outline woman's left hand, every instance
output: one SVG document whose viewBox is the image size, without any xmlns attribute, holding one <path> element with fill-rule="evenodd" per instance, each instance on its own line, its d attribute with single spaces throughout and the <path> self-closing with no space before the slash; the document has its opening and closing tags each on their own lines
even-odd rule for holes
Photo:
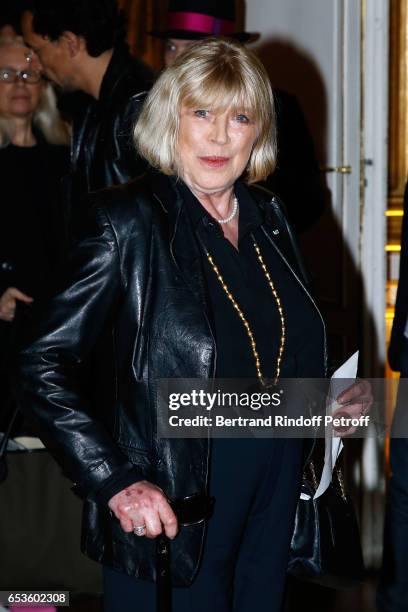
<svg viewBox="0 0 408 612">
<path fill-rule="evenodd" d="M 119 520 L 122 528 L 127 533 L 133 532 L 138 536 L 145 536 L 149 538 L 155 538 L 164 532 L 166 536 L 172 539 L 176 536 L 178 529 L 177 519 L 166 497 L 161 489 L 154 484 L 144 480 L 135 483 L 127 487 L 112 497 L 108 503 L 110 509 Z"/>
<path fill-rule="evenodd" d="M 336 399 L 337 403 L 341 405 L 333 412 L 333 417 L 359 418 L 366 415 L 370 411 L 373 401 L 372 387 L 369 381 L 362 379 L 357 379 L 355 383 L 341 393 Z M 349 436 L 356 432 L 357 427 L 353 426 L 348 428 L 337 428 L 333 427 L 339 436 Z"/>
</svg>

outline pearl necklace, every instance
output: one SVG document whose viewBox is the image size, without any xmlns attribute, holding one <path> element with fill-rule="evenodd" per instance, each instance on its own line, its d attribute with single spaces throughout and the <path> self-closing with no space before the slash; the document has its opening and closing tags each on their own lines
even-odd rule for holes
<svg viewBox="0 0 408 612">
<path fill-rule="evenodd" d="M 219 224 L 225 224 L 230 222 L 236 215 L 238 211 L 239 207 L 238 200 L 236 196 L 234 196 L 233 201 L 233 206 L 232 211 L 229 216 L 224 219 L 216 219 Z"/>
<path fill-rule="evenodd" d="M 257 376 L 262 386 L 267 387 L 268 385 L 262 373 L 260 358 L 257 349 L 255 338 L 250 326 L 245 316 L 225 282 L 218 268 L 209 252 L 206 251 L 207 258 L 216 276 L 237 314 L 244 326 L 250 343 L 255 362 Z M 273 385 L 276 385 L 280 376 L 281 366 L 285 345 L 286 334 L 284 313 L 281 301 L 268 270 L 265 264 L 259 246 L 253 238 L 253 245 L 259 262 L 275 300 L 279 315 L 281 327 L 281 334 L 274 378 Z"/>
</svg>

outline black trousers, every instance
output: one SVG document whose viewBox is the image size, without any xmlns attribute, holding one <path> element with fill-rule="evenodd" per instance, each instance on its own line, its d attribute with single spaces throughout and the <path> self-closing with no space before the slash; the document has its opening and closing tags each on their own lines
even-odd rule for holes
<svg viewBox="0 0 408 612">
<path fill-rule="evenodd" d="M 380 584 L 377 595 L 377 607 L 380 612 L 408 612 L 408 439 L 404 437 L 394 437 L 400 435 L 407 436 L 408 426 L 408 382 L 404 382 L 404 389 L 400 382 L 393 424 L 393 435 L 390 442 L 390 459 L 392 475 L 389 483 L 384 532 L 384 550 Z M 408 340 L 405 339 L 401 359 L 401 378 L 408 379 Z"/>
<path fill-rule="evenodd" d="M 218 439 L 213 442 L 211 473 L 211 493 L 216 498 L 214 514 L 209 523 L 201 566 L 197 577 L 190 587 L 173 589 L 173 612 L 280 612 L 282 604 L 289 548 L 300 487 L 303 441 L 298 439 L 262 439 L 254 440 Z M 155 612 L 155 585 L 126 575 L 104 567 L 104 612 Z"/>
</svg>

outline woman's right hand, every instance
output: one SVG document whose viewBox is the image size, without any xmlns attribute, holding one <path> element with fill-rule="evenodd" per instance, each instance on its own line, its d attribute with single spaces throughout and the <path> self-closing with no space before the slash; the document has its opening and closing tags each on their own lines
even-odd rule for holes
<svg viewBox="0 0 408 612">
<path fill-rule="evenodd" d="M 141 481 L 131 485 L 118 493 L 109 500 L 108 505 L 120 522 L 123 530 L 128 533 L 134 531 L 136 535 L 154 538 L 161 534 L 164 530 L 165 535 L 171 539 L 177 535 L 178 527 L 177 519 L 166 497 L 161 489 L 155 485 L 147 481 Z"/>
<path fill-rule="evenodd" d="M 25 294 L 16 288 L 14 287 L 10 287 L 0 296 L 0 320 L 8 322 L 12 322 L 15 316 L 17 301 L 20 301 L 27 304 L 31 304 L 33 302 L 33 298 Z"/>
</svg>

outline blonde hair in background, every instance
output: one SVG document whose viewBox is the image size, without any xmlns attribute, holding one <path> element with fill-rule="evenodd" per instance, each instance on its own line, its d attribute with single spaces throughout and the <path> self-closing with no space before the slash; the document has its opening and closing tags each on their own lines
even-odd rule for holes
<svg viewBox="0 0 408 612">
<path fill-rule="evenodd" d="M 134 139 L 137 150 L 154 167 L 168 175 L 180 174 L 180 165 L 177 155 L 180 110 L 183 104 L 191 108 L 201 108 L 222 111 L 230 107 L 237 111 L 246 113 L 257 123 L 258 133 L 247 167 L 246 178 L 248 184 L 264 179 L 274 170 L 276 163 L 276 126 L 273 96 L 268 76 L 264 67 L 256 55 L 240 44 L 226 39 L 214 38 L 195 43 L 182 54 L 173 65 L 162 72 L 146 99 L 134 130 Z"/>
<path fill-rule="evenodd" d="M 58 145 L 68 145 L 70 138 L 70 130 L 67 123 L 63 121 L 58 110 L 56 96 L 52 84 L 46 81 L 42 86 L 42 94 L 39 106 L 33 116 L 33 124 L 37 130 L 49 144 Z M 4 147 L 11 143 L 13 133 L 13 125 L 11 120 L 0 116 L 0 147 Z M 21 37 L 15 37 L 13 38 L 0 36 L 0 55 L 3 48 L 11 47 L 17 47 L 29 50 Z"/>
</svg>

